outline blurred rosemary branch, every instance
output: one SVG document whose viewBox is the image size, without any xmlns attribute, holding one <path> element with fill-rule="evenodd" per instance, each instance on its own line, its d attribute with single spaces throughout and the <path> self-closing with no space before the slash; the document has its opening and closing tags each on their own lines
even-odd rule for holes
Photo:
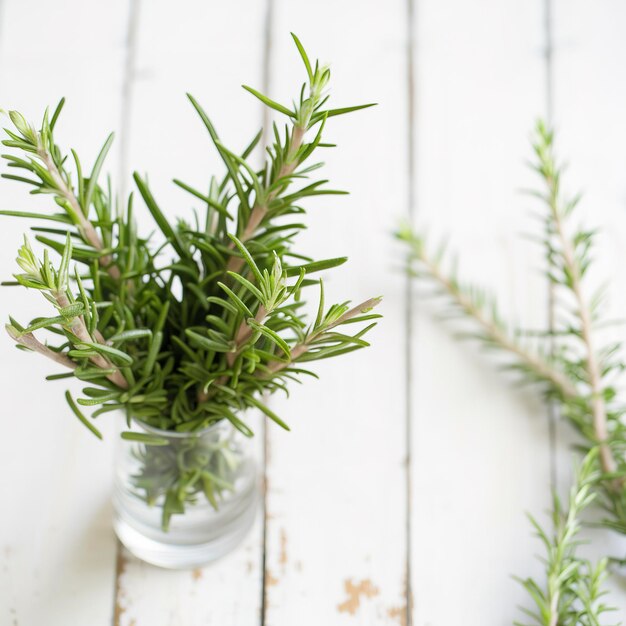
<svg viewBox="0 0 626 626">
<path fill-rule="evenodd" d="M 595 232 L 576 225 L 573 220 L 580 196 L 568 197 L 562 189 L 563 167 L 554 156 L 554 134 L 539 122 L 533 139 L 534 159 L 533 167 L 542 182 L 542 189 L 534 194 L 542 203 L 543 236 L 542 241 L 547 263 L 546 275 L 552 286 L 556 304 L 556 327 L 540 336 L 512 325 L 500 314 L 496 299 L 482 288 L 462 281 L 456 271 L 457 259 L 449 260 L 444 246 L 433 252 L 424 237 L 405 225 L 396 235 L 408 246 L 410 273 L 419 281 L 432 287 L 436 298 L 442 299 L 448 316 L 469 320 L 475 330 L 464 335 L 501 354 L 506 360 L 506 368 L 516 370 L 523 380 L 540 386 L 546 398 L 557 403 L 562 413 L 581 435 L 580 448 L 586 456 L 575 487 L 570 498 L 570 512 L 564 512 L 556 499 L 554 514 L 555 533 L 552 538 L 538 528 L 547 550 L 548 590 L 543 592 L 531 581 L 525 586 L 541 610 L 534 622 L 551 626 L 566 624 L 599 624 L 591 609 L 576 621 L 568 611 L 573 597 L 580 603 L 586 593 L 590 599 L 603 577 L 605 563 L 594 570 L 574 559 L 572 537 L 578 533 L 578 515 L 593 499 L 604 509 L 603 525 L 626 535 L 626 441 L 623 422 L 625 408 L 617 389 L 624 369 L 621 340 L 599 343 L 597 330 L 607 322 L 600 315 L 604 292 L 586 293 L 585 280 L 592 261 L 591 254 Z M 565 573 L 558 583 L 564 585 L 559 601 L 555 599 L 553 575 L 562 568 Z M 576 576 L 584 571 L 584 580 L 568 586 L 575 569 Z M 562 604 L 565 612 L 556 609 Z"/>
<path fill-rule="evenodd" d="M 557 328 L 532 342 L 523 339 L 532 335 L 524 329 L 515 328 L 500 316 L 496 300 L 483 289 L 461 281 L 454 269 L 456 263 L 446 264 L 444 248 L 432 254 L 424 237 L 407 227 L 401 229 L 397 236 L 408 245 L 410 270 L 417 279 L 434 287 L 434 295 L 443 299 L 451 315 L 471 320 L 477 329 L 468 336 L 508 357 L 507 367 L 517 370 L 526 381 L 540 384 L 547 397 L 558 401 L 563 414 L 582 435 L 582 447 L 588 450 L 597 446 L 599 450 L 598 460 L 602 473 L 599 485 L 602 503 L 608 513 L 606 524 L 626 534 L 626 491 L 624 487 L 626 470 L 624 426 L 622 420 L 625 410 L 618 396 L 617 383 L 625 365 L 620 359 L 621 341 L 615 341 L 598 347 L 594 330 L 603 323 L 600 310 L 603 292 L 585 296 L 584 281 L 590 265 L 594 231 L 573 226 L 572 217 L 580 197 L 567 198 L 562 191 L 562 168 L 554 158 L 553 133 L 538 123 L 534 144 L 535 160 L 534 167 L 543 182 L 543 190 L 535 194 L 544 204 L 544 247 L 548 265 L 547 276 L 553 286 L 558 309 Z"/>
<path fill-rule="evenodd" d="M 540 583 L 532 578 L 519 579 L 536 606 L 533 610 L 522 608 L 531 623 L 514 622 L 516 626 L 599 626 L 602 614 L 616 610 L 604 604 L 603 597 L 606 593 L 603 588 L 607 573 L 608 558 L 601 559 L 595 564 L 577 555 L 580 543 L 581 515 L 596 497 L 594 487 L 599 477 L 597 458 L 599 450 L 593 449 L 586 455 L 577 471 L 565 509 L 556 493 L 553 498 L 552 527 L 547 531 L 531 516 L 530 520 L 546 553 L 541 559 L 546 569 L 546 579 Z"/>
</svg>

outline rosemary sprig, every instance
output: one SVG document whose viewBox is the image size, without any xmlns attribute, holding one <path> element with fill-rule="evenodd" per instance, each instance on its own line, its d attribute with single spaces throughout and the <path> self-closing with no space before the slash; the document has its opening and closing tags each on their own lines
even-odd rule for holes
<svg viewBox="0 0 626 626">
<path fill-rule="evenodd" d="M 537 158 L 536 169 L 545 181 L 546 189 L 542 197 L 549 210 L 546 220 L 547 237 L 545 242 L 550 269 L 549 276 L 553 284 L 568 292 L 574 305 L 567 305 L 574 323 L 569 331 L 569 336 L 582 343 L 584 361 L 573 363 L 586 383 L 594 435 L 599 445 L 600 462 L 605 473 L 615 474 L 617 467 L 609 442 L 608 411 L 605 397 L 607 390 L 603 377 L 615 366 L 605 358 L 603 363 L 601 355 L 597 352 L 593 336 L 594 318 L 597 319 L 597 297 L 595 308 L 592 301 L 588 301 L 583 292 L 582 282 L 590 263 L 589 253 L 592 243 L 593 233 L 579 229 L 573 236 L 568 236 L 566 222 L 578 202 L 578 196 L 571 200 L 562 198 L 560 187 L 562 169 L 557 165 L 553 156 L 553 134 L 540 124 L 538 128 L 539 140 L 533 145 Z"/>
<path fill-rule="evenodd" d="M 531 515 L 529 518 L 545 550 L 545 555 L 541 560 L 545 565 L 546 581 L 538 582 L 531 578 L 520 580 L 534 604 L 533 610 L 521 608 L 531 622 L 515 622 L 516 626 L 600 626 L 601 615 L 616 610 L 604 604 L 603 599 L 607 592 L 602 588 L 606 578 L 608 558 L 600 559 L 595 565 L 577 555 L 580 543 L 581 515 L 595 498 L 594 485 L 600 477 L 597 467 L 598 449 L 592 449 L 585 457 L 577 471 L 574 483 L 570 490 L 567 509 L 564 509 L 557 493 L 553 497 L 552 530 L 547 532 Z"/>
<path fill-rule="evenodd" d="M 398 234 L 399 238 L 409 244 L 411 257 L 413 276 L 431 281 L 437 290 L 437 294 L 447 298 L 456 313 L 471 319 L 477 324 L 478 332 L 471 337 L 477 338 L 490 348 L 501 350 L 514 359 L 512 367 L 520 370 L 534 381 L 544 383 L 546 389 L 563 399 L 576 398 L 578 394 L 576 387 L 549 357 L 546 352 L 532 350 L 522 344 L 519 339 L 520 333 L 510 330 L 499 314 L 495 302 L 476 286 L 461 283 L 455 274 L 446 274 L 441 263 L 441 255 L 431 256 L 427 250 L 424 239 L 405 226 Z"/>
</svg>

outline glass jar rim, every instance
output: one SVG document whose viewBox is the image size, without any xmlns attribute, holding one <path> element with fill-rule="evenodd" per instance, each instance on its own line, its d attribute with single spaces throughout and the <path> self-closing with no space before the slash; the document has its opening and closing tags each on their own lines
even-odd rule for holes
<svg viewBox="0 0 626 626">
<path fill-rule="evenodd" d="M 147 433 L 167 438 L 181 439 L 195 437 L 200 437 L 216 431 L 222 427 L 232 425 L 226 418 L 221 418 L 217 421 L 209 426 L 201 430 L 183 431 L 185 432 L 163 429 L 147 424 L 141 420 L 133 417 L 131 421 Z"/>
</svg>

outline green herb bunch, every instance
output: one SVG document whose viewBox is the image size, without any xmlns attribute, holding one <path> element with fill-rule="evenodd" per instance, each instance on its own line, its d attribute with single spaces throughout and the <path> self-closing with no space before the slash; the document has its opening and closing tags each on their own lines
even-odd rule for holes
<svg viewBox="0 0 626 626">
<path fill-rule="evenodd" d="M 598 340 L 598 331 L 608 323 L 600 315 L 605 293 L 599 291 L 588 296 L 585 290 L 585 280 L 590 269 L 595 231 L 575 225 L 574 219 L 580 196 L 568 197 L 562 189 L 563 168 L 554 157 L 554 134 L 539 122 L 532 142 L 535 155 L 533 167 L 542 181 L 542 190 L 533 194 L 543 203 L 541 240 L 546 259 L 546 272 L 555 306 L 554 327 L 544 333 L 515 327 L 500 315 L 497 300 L 484 289 L 462 281 L 456 271 L 458 259 L 447 260 L 445 245 L 432 252 L 425 238 L 405 225 L 397 236 L 408 246 L 410 273 L 419 281 L 432 288 L 434 297 L 444 300 L 448 316 L 470 321 L 474 328 L 461 336 L 479 340 L 486 348 L 499 352 L 505 359 L 505 368 L 517 371 L 524 381 L 539 384 L 547 400 L 556 404 L 562 414 L 581 435 L 578 446 L 587 459 L 583 464 L 583 475 L 576 490 L 584 483 L 604 512 L 603 525 L 626 535 L 626 440 L 623 421 L 625 410 L 619 391 L 624 365 L 621 356 L 622 343 L 614 340 L 604 344 Z M 560 531 L 548 541 L 543 537 L 550 550 L 558 551 L 569 542 L 568 535 L 560 536 L 563 527 L 555 522 Z M 598 624 L 591 619 L 576 621 L 569 618 L 561 621 L 537 620 L 541 624 Z M 537 604 L 541 604 L 537 589 L 526 585 Z M 586 497 L 584 507 L 570 507 L 574 520 L 587 504 Z M 559 520 L 563 513 L 557 503 L 554 514 Z M 582 587 L 576 586 L 575 597 L 582 598 Z M 599 580 L 601 576 L 588 571 L 588 576 Z M 546 566 L 551 568 L 550 554 Z M 586 479 L 592 473 L 594 480 Z"/>
<path fill-rule="evenodd" d="M 199 102 L 188 96 L 224 165 L 224 176 L 211 178 L 201 190 L 179 180 L 173 181 L 198 202 L 198 210 L 173 222 L 168 220 L 152 193 L 147 178 L 135 172 L 134 182 L 159 231 L 156 236 L 139 234 L 135 219 L 136 194 L 118 203 L 110 179 L 102 182 L 102 168 L 114 137 L 110 134 L 89 173 L 84 169 L 76 152 L 63 153 L 53 136 L 63 105 L 63 99 L 51 115 L 47 110 L 38 130 L 16 111 L 8 113 L 13 124 L 2 143 L 15 151 L 2 156 L 17 173 L 1 176 L 31 186 L 31 192 L 53 201 L 57 210 L 38 212 L 0 211 L 4 215 L 45 223 L 31 228 L 44 251 L 40 257 L 25 237 L 17 261 L 21 271 L 7 285 L 19 285 L 41 292 L 52 311 L 22 325 L 12 318 L 6 329 L 19 348 L 40 353 L 68 369 L 47 379 L 76 378 L 85 383 L 81 398 L 66 397 L 75 415 L 97 436 L 101 435 L 81 407 L 94 407 L 93 418 L 111 411 L 125 410 L 130 428 L 134 419 L 153 428 L 195 433 L 225 418 L 247 436 L 254 434 L 240 416 L 245 408 L 254 407 L 286 429 L 286 425 L 261 398 L 278 390 L 287 391 L 289 383 L 311 374 L 308 362 L 345 354 L 368 345 L 364 338 L 378 316 L 370 311 L 381 300 L 375 297 L 351 308 L 349 301 L 326 306 L 322 281 L 310 276 L 345 263 L 346 257 L 316 260 L 294 249 L 294 239 L 303 228 L 304 202 L 310 197 L 345 193 L 328 188 L 326 180 L 311 178 L 323 164 L 313 158 L 320 150 L 333 146 L 322 139 L 327 119 L 372 105 L 327 109 L 330 68 L 310 61 L 298 38 L 293 37 L 308 77 L 291 107 L 277 103 L 248 86 L 244 88 L 286 119 L 284 126 L 273 124 L 273 139 L 261 168 L 253 165 L 262 130 L 241 153 L 226 148 Z M 307 320 L 303 295 L 309 286 L 319 290 L 319 302 L 315 319 Z M 151 434 L 128 431 L 121 436 L 147 443 L 162 443 Z M 362 322 L 360 330 L 350 333 L 347 329 Z"/>
</svg>

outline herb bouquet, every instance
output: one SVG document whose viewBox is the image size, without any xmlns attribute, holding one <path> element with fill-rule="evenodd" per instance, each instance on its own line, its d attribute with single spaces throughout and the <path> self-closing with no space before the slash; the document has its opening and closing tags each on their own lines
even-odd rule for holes
<svg viewBox="0 0 626 626">
<path fill-rule="evenodd" d="M 287 430 L 286 424 L 268 407 L 264 397 L 309 374 L 308 362 L 344 354 L 368 345 L 363 337 L 374 325 L 376 297 L 351 308 L 347 302 L 326 306 L 322 281 L 310 276 L 345 263 L 346 257 L 316 261 L 294 250 L 294 238 L 304 227 L 302 202 L 313 196 L 344 193 L 327 188 L 325 180 L 308 180 L 322 164 L 312 159 L 317 150 L 332 146 L 321 139 L 327 119 L 372 105 L 326 109 L 330 68 L 311 63 L 299 40 L 293 36 L 308 77 L 292 107 L 281 105 L 250 87 L 244 88 L 287 119 L 284 127 L 273 125 L 273 142 L 260 169 L 250 160 L 263 135 L 260 131 L 241 153 L 225 147 L 206 113 L 192 96 L 188 96 L 226 169 L 200 190 L 174 179 L 202 208 L 183 220 L 169 221 L 151 192 L 147 179 L 135 172 L 134 182 L 159 231 L 156 237 L 140 235 L 134 217 L 135 195 L 119 204 L 109 182 L 102 182 L 101 171 L 114 137 L 109 135 L 90 172 L 86 172 L 74 150 L 67 156 L 55 142 L 54 133 L 63 105 L 62 100 L 51 115 L 46 111 L 39 131 L 18 112 L 9 112 L 13 126 L 2 143 L 16 152 L 2 156 L 17 173 L 1 176 L 31 186 L 31 192 L 53 200 L 58 210 L 39 213 L 4 211 L 0 213 L 48 224 L 31 228 L 44 251 L 40 257 L 26 237 L 16 260 L 21 270 L 8 284 L 39 291 L 53 312 L 23 325 L 11 318 L 6 330 L 20 349 L 40 353 L 68 370 L 47 379 L 77 378 L 85 384 L 79 399 L 65 393 L 71 410 L 94 435 L 102 436 L 82 409 L 94 407 L 92 418 L 113 411 L 125 411 L 128 429 L 121 435 L 129 447 L 128 490 L 137 506 L 153 505 L 160 510 L 160 530 L 135 524 L 136 533 L 164 541 L 172 516 L 204 501 L 219 510 L 231 497 L 244 460 L 233 433 L 254 434 L 241 415 L 247 407 L 258 410 Z M 307 321 L 302 294 L 310 286 L 320 291 L 315 319 Z M 365 323 L 356 333 L 344 331 L 354 324 Z"/>
</svg>

